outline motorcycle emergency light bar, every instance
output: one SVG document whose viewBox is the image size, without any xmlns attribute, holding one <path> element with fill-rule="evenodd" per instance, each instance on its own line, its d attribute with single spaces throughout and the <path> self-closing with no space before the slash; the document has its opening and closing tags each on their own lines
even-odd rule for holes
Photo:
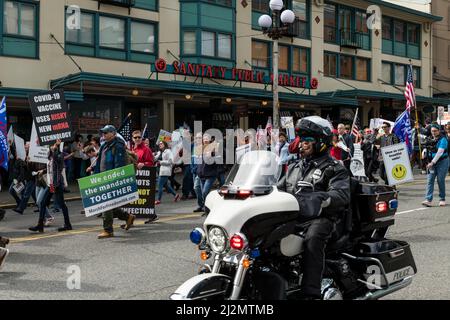
<svg viewBox="0 0 450 320">
<path fill-rule="evenodd" d="M 382 213 L 388 211 L 388 207 L 389 209 L 387 202 L 383 201 L 379 202 L 377 202 L 376 205 L 376 210 L 378 213 Z"/>
<path fill-rule="evenodd" d="M 246 237 L 242 234 L 238 233 L 233 235 L 230 240 L 230 247 L 233 249 L 241 251 L 247 246 L 247 241 Z"/>
<path fill-rule="evenodd" d="M 229 198 L 242 199 L 242 200 L 246 199 L 254 194 L 252 190 L 244 190 L 240 189 L 232 190 L 226 188 L 222 188 L 219 192 L 220 195 Z"/>
</svg>

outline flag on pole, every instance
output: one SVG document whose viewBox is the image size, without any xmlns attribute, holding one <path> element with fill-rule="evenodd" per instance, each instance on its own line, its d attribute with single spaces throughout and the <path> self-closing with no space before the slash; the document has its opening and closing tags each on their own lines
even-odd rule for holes
<svg viewBox="0 0 450 320">
<path fill-rule="evenodd" d="M 6 97 L 3 97 L 0 104 L 0 166 L 4 168 L 6 170 L 8 170 L 8 157 L 9 147 L 8 142 L 6 137 L 7 135 L 7 127 L 6 104 Z"/>
<path fill-rule="evenodd" d="M 147 128 L 147 124 L 146 122 L 144 129 L 142 131 L 142 139 L 144 140 L 148 138 L 149 137 Z"/>
<path fill-rule="evenodd" d="M 131 125 L 131 113 L 127 115 L 127 116 L 124 120 L 121 126 L 118 130 L 117 132 L 122 136 L 126 143 L 129 149 L 131 149 L 132 132 Z"/>
<path fill-rule="evenodd" d="M 355 115 L 352 126 L 351 133 L 353 135 L 356 137 L 358 136 L 360 128 L 358 113 L 359 109 L 357 109 Z"/>
<path fill-rule="evenodd" d="M 411 107 L 415 106 L 416 104 L 416 99 L 415 95 L 414 86 L 413 69 L 411 63 L 408 67 L 407 78 L 406 82 L 405 93 L 404 94 L 407 101 L 406 104 L 406 109 L 409 113 L 411 111 Z"/>
<path fill-rule="evenodd" d="M 399 116 L 398 116 L 396 120 L 393 129 L 393 133 L 402 141 L 400 142 L 405 142 L 407 146 L 409 154 L 413 153 L 412 152 L 412 135 L 410 119 L 410 114 L 408 110 L 406 110 Z"/>
</svg>

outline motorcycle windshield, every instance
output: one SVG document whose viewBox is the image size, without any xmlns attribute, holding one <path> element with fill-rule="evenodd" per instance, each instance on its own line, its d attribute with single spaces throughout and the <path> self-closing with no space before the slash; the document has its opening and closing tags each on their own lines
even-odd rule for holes
<svg viewBox="0 0 450 320">
<path fill-rule="evenodd" d="M 246 188 L 271 186 L 276 185 L 282 169 L 279 163 L 279 158 L 274 152 L 258 150 L 256 151 L 250 151 L 243 156 L 239 164 L 235 164 L 231 170 L 225 182 L 225 186 L 233 187 Z"/>
</svg>

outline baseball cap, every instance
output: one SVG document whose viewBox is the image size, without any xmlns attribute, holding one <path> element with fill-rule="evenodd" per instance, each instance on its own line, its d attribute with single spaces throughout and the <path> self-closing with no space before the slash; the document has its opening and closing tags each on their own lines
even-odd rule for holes
<svg viewBox="0 0 450 320">
<path fill-rule="evenodd" d="M 103 133 L 113 132 L 117 132 L 116 128 L 112 125 L 104 125 L 106 126 L 99 130 Z"/>
</svg>

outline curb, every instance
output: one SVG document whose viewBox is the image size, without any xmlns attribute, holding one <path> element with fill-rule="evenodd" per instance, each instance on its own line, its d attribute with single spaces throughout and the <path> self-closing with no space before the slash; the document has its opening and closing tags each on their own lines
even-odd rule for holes
<svg viewBox="0 0 450 320">
<path fill-rule="evenodd" d="M 8 203 L 6 204 L 2 204 L 0 205 L 0 209 L 12 209 L 16 207 L 16 205 L 12 203 Z M 63 199 L 67 202 L 75 201 L 79 201 L 81 200 L 81 196 L 77 196 L 75 197 L 71 197 Z M 33 206 L 34 204 L 33 202 L 29 202 L 28 205 L 28 207 Z"/>
</svg>

